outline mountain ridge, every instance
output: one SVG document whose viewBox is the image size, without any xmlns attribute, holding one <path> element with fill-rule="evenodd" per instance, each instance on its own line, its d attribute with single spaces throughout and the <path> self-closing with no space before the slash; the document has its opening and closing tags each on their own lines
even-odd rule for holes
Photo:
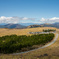
<svg viewBox="0 0 59 59">
<path fill-rule="evenodd" d="M 0 25 L 0 28 L 11 28 L 9 29 L 16 28 L 25 28 L 27 27 L 19 24 L 7 24 L 5 25 Z"/>
<path fill-rule="evenodd" d="M 54 24 L 44 23 L 46 24 L 35 25 L 36 24 L 28 26 L 28 28 L 32 28 L 39 27 L 54 27 L 59 28 L 59 23 L 52 23 Z"/>
<path fill-rule="evenodd" d="M 29 26 L 26 26 L 25 22 L 22 26 L 22 24 L 10 24 L 0 25 L 0 28 L 11 28 L 9 29 L 18 28 L 20 29 L 25 28 L 29 28 L 42 27 L 54 27 L 59 28 L 59 22 L 51 24 L 46 23 L 44 24 L 34 24 L 36 23 L 32 24 L 31 22 L 31 26 L 29 23 Z M 28 24 L 28 23 L 27 22 L 27 24 Z"/>
</svg>

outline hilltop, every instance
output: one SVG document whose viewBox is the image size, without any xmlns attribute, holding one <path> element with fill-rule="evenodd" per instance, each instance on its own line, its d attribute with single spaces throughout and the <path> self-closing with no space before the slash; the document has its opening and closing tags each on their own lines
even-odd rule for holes
<svg viewBox="0 0 59 59">
<path fill-rule="evenodd" d="M 32 25 L 30 25 L 26 28 L 30 28 L 41 27 L 54 27 L 59 28 L 59 23 L 54 23 L 52 24 L 47 23 L 43 24 L 39 24 L 41 25 L 36 24 Z"/>
<path fill-rule="evenodd" d="M 31 25 L 26 28 L 34 28 L 39 27 L 43 27 L 43 25 L 39 25 L 35 24 L 36 25 Z"/>
</svg>

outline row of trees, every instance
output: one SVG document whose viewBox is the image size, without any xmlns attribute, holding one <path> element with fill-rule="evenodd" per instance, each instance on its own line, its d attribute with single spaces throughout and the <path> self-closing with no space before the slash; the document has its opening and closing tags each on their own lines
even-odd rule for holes
<svg viewBox="0 0 59 59">
<path fill-rule="evenodd" d="M 43 32 L 55 32 L 57 30 L 51 29 L 46 29 L 48 30 L 43 30 Z"/>
<path fill-rule="evenodd" d="M 11 53 L 19 51 L 23 48 L 25 48 L 30 47 L 34 45 L 39 45 L 37 44 L 41 45 L 39 44 L 44 44 L 52 40 L 54 36 L 54 34 L 52 33 L 48 34 L 42 34 L 29 36 L 24 35 L 20 36 L 14 35 L 7 36 L 9 35 L 1 37 L 0 38 L 0 53 Z"/>
</svg>

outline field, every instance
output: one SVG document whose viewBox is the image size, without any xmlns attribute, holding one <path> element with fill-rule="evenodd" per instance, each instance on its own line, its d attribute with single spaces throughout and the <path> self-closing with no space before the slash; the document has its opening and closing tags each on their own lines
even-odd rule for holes
<svg viewBox="0 0 59 59">
<path fill-rule="evenodd" d="M 49 27 L 36 27 L 38 28 L 33 28 L 21 29 L 0 29 L 0 36 L 11 35 L 11 34 L 22 35 L 29 35 L 28 32 L 42 32 L 44 28 L 45 29 L 55 29 L 57 28 Z"/>
<path fill-rule="evenodd" d="M 22 54 L 14 55 L 4 54 L 0 54 L 0 59 L 59 59 L 59 36 L 57 40 L 54 44 L 53 44 L 50 46 L 43 49 L 39 49 L 34 51 Z M 0 29 L 0 36 L 9 35 L 13 34 L 22 35 L 29 35 L 28 32 L 35 32 L 38 31 L 36 32 L 41 31 L 44 29 L 56 29 L 58 34 L 59 34 L 59 30 L 58 32 L 59 29 L 58 29 L 51 27 L 41 27 L 43 28 L 37 27 L 39 28 L 35 28 L 21 29 Z"/>
</svg>

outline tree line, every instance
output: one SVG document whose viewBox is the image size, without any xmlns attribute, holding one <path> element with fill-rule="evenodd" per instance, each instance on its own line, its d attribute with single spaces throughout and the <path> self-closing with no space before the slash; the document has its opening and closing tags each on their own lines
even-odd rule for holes
<svg viewBox="0 0 59 59">
<path fill-rule="evenodd" d="M 55 32 L 57 30 L 53 29 L 46 29 L 48 30 L 43 30 L 43 32 Z"/>
<path fill-rule="evenodd" d="M 19 51 L 23 48 L 31 47 L 31 46 L 35 45 L 39 45 L 44 44 L 50 41 L 54 38 L 54 34 L 52 33 L 48 34 L 40 34 L 28 36 L 24 35 L 19 36 L 15 35 L 9 35 L 8 37 L 8 35 L 0 37 L 0 53 L 11 53 Z"/>
</svg>

